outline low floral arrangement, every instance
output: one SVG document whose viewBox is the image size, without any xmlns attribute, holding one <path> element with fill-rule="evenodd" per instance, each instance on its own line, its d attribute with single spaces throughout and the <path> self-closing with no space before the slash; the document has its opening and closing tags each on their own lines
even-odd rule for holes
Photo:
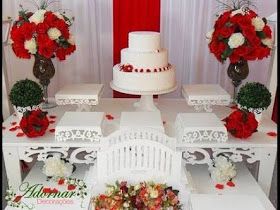
<svg viewBox="0 0 280 210">
<path fill-rule="evenodd" d="M 20 127 L 22 130 L 26 135 L 28 137 L 32 138 L 42 136 L 44 135 L 49 125 L 49 121 L 47 116 L 47 112 L 43 112 L 41 109 L 37 109 L 35 110 L 29 111 L 24 112 L 23 116 L 20 122 Z"/>
<path fill-rule="evenodd" d="M 233 112 L 227 117 L 223 120 L 226 122 L 225 127 L 226 127 L 228 132 L 229 132 L 235 137 L 245 139 L 251 136 L 252 134 L 253 133 L 257 131 L 258 123 L 256 119 L 255 120 L 255 116 L 253 113 L 238 109 Z"/>
<path fill-rule="evenodd" d="M 235 164 L 229 159 L 229 157 L 224 154 L 219 154 L 218 156 L 213 159 L 212 158 L 212 163 L 210 164 L 208 169 L 211 177 L 213 180 L 213 181 L 217 183 L 216 187 L 221 187 L 221 185 L 223 189 L 223 185 L 226 184 L 231 187 L 235 186 L 234 185 L 234 182 L 233 184 L 232 180 L 236 175 L 237 173 Z"/>
<path fill-rule="evenodd" d="M 255 112 L 260 113 L 263 111 L 267 109 L 271 102 L 271 94 L 265 85 L 262 84 L 257 82 L 248 82 L 240 88 L 239 92 L 238 92 L 236 100 L 239 107 L 240 108 L 250 112 L 252 112 L 257 111 Z"/>
<path fill-rule="evenodd" d="M 43 173 L 48 177 L 67 177 L 71 176 L 75 168 L 74 167 L 74 166 L 64 159 L 61 158 L 60 154 L 55 154 L 51 156 L 50 156 L 45 160 L 43 168 Z"/>
<path fill-rule="evenodd" d="M 107 190 L 105 194 L 101 194 L 96 197 L 92 199 L 94 210 L 111 209 L 117 210 L 122 209 L 126 209 L 149 210 L 153 210 L 168 209 L 177 210 L 182 209 L 179 201 L 178 196 L 179 191 L 173 189 L 165 184 L 161 184 L 150 182 L 143 182 L 139 184 L 135 185 L 128 185 L 127 182 L 116 182 L 116 185 L 107 185 Z"/>
<path fill-rule="evenodd" d="M 267 20 L 258 16 L 252 9 L 249 9 L 249 7 L 252 3 L 246 0 L 242 0 L 238 1 L 232 1 L 233 5 L 227 5 L 226 3 L 222 3 L 222 5 L 225 10 L 218 18 L 215 23 L 214 29 L 207 33 L 208 45 L 210 50 L 220 62 L 224 62 L 228 57 L 231 63 L 236 63 L 241 60 L 251 60 L 262 59 L 269 56 L 270 54 L 273 42 L 272 37 L 272 33 L 271 29 L 267 24 Z"/>
<path fill-rule="evenodd" d="M 76 50 L 76 46 L 74 41 L 74 37 L 69 33 L 69 28 L 72 24 L 73 18 L 68 18 L 63 11 L 63 13 L 48 11 L 46 9 L 48 5 L 47 5 L 46 1 L 42 1 L 41 5 L 38 5 L 38 10 L 33 13 L 23 9 L 22 5 L 20 5 L 19 17 L 14 23 L 12 27 L 10 36 L 12 44 L 12 48 L 16 56 L 20 58 L 30 59 L 32 55 L 37 55 L 37 54 L 46 58 L 52 58 L 56 57 L 60 60 L 65 60 L 67 54 L 69 55 Z"/>
</svg>

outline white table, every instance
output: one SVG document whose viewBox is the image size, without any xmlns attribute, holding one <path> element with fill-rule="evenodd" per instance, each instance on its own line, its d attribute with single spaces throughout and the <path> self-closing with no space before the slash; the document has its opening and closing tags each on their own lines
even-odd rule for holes
<svg viewBox="0 0 280 210">
<path fill-rule="evenodd" d="M 212 153 L 217 154 L 221 152 L 227 152 L 233 155 L 230 157 L 236 162 L 240 162 L 246 159 L 250 164 L 260 160 L 258 178 L 258 183 L 268 197 L 270 189 L 277 149 L 277 137 L 268 136 L 266 133 L 272 131 L 277 132 L 277 125 L 266 116 L 265 116 L 259 127 L 258 132 L 246 140 L 242 141 L 229 135 L 229 139 L 226 143 L 208 142 L 202 142 L 186 143 L 178 146 L 178 150 L 184 151 L 183 156 L 187 163 L 194 164 L 203 164 L 208 163 Z M 54 138 L 54 133 L 48 132 L 41 138 L 33 139 L 25 137 L 16 137 L 17 131 L 13 132 L 9 131 L 10 123 L 19 119 L 12 115 L 2 125 L 7 128 L 3 132 L 3 152 L 6 170 L 9 184 L 16 189 L 22 181 L 20 160 L 31 162 L 36 155 L 38 161 L 45 160 L 48 152 L 57 151 L 62 153 L 65 158 L 69 155 L 71 161 L 75 163 L 91 163 L 95 161 L 98 144 L 84 141 L 57 142 Z M 104 97 L 96 107 L 96 111 L 102 111 L 113 116 L 114 120 L 106 120 L 103 133 L 105 136 L 119 129 L 119 125 L 120 115 L 122 111 L 135 111 L 133 105 L 137 99 L 104 99 Z M 164 125 L 166 134 L 172 137 L 176 137 L 175 132 L 174 123 L 177 113 L 182 112 L 196 112 L 193 108 L 187 105 L 184 99 L 157 99 L 159 109 L 160 109 L 163 121 L 165 121 Z M 74 111 L 76 107 L 72 105 L 67 105 L 63 106 L 58 106 L 50 110 L 48 115 L 56 115 L 57 117 L 55 124 L 51 124 L 49 128 L 54 128 L 65 111 Z M 213 112 L 221 119 L 225 118 L 231 112 L 231 108 L 220 106 L 213 106 Z M 194 152 L 200 153 L 198 157 Z"/>
</svg>

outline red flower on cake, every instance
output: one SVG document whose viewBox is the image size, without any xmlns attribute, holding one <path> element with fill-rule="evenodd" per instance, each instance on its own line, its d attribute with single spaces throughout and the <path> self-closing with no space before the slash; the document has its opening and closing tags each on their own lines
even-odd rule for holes
<svg viewBox="0 0 280 210">
<path fill-rule="evenodd" d="M 258 123 L 255 118 L 254 114 L 249 112 L 243 111 L 238 109 L 232 113 L 226 118 L 225 119 L 226 124 L 225 125 L 228 131 L 229 132 L 234 136 L 238 138 L 242 138 L 243 139 L 247 138 L 252 135 L 252 133 L 256 132 L 258 125 Z"/>
<path fill-rule="evenodd" d="M 14 202 L 16 203 L 20 201 L 22 197 L 23 196 L 19 195 L 18 196 L 17 195 L 13 201 Z"/>
<path fill-rule="evenodd" d="M 38 110 L 26 111 L 23 116 L 20 122 L 20 127 L 25 134 L 29 137 L 31 138 L 34 137 L 43 136 L 49 125 L 49 121 L 46 115 L 47 115 L 47 112 L 44 112 L 39 109 Z"/>
<path fill-rule="evenodd" d="M 132 72 L 133 68 L 133 66 L 131 65 L 124 65 L 123 70 L 125 72 Z"/>
</svg>

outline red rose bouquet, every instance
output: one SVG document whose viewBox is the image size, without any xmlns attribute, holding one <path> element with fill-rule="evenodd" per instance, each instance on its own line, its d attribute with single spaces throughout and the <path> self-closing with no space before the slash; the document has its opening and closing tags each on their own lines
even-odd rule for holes
<svg viewBox="0 0 280 210">
<path fill-rule="evenodd" d="M 232 113 L 226 118 L 223 120 L 226 122 L 225 126 L 230 133 L 235 137 L 244 139 L 249 137 L 253 134 L 252 133 L 256 132 L 258 126 L 258 122 L 257 122 L 253 113 L 244 111 L 238 109 Z"/>
<path fill-rule="evenodd" d="M 213 31 L 208 32 L 207 37 L 209 41 L 208 45 L 211 53 L 213 53 L 218 60 L 222 62 L 229 58 L 231 63 L 236 63 L 241 60 L 251 60 L 262 59 L 269 56 L 273 44 L 272 37 L 272 32 L 270 28 L 267 24 L 266 19 L 260 17 L 252 10 L 248 8 L 249 4 L 249 1 L 238 1 L 237 5 L 234 0 L 233 3 L 234 3 L 233 7 L 226 5 L 227 10 L 219 16 L 215 23 Z"/>
<path fill-rule="evenodd" d="M 29 137 L 32 138 L 34 137 L 43 136 L 49 125 L 49 121 L 46 115 L 47 115 L 47 112 L 43 112 L 42 110 L 38 109 L 37 110 L 27 111 L 24 114 L 20 122 L 20 127 L 25 134 Z"/>
<path fill-rule="evenodd" d="M 12 44 L 12 48 L 16 56 L 20 58 L 30 59 L 32 55 L 40 55 L 46 58 L 52 58 L 56 57 L 60 60 L 65 60 L 66 55 L 69 55 L 76 50 L 76 45 L 75 45 L 73 36 L 69 33 L 69 28 L 72 24 L 73 18 L 71 19 L 65 16 L 65 13 L 54 12 L 45 10 L 47 6 L 45 2 L 39 7 L 37 11 L 33 13 L 23 9 L 22 6 L 19 12 L 19 17 L 14 23 L 12 27 L 10 36 Z"/>
</svg>

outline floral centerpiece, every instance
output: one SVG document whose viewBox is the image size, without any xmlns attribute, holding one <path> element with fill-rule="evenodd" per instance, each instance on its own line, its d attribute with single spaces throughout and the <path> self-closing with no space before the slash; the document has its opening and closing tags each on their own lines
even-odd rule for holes
<svg viewBox="0 0 280 210">
<path fill-rule="evenodd" d="M 28 137 L 32 138 L 42 136 L 44 135 L 49 125 L 49 121 L 47 116 L 47 112 L 44 112 L 40 109 L 30 111 L 28 110 L 25 112 L 24 112 L 23 116 L 20 122 L 20 127 L 22 130 L 26 135 Z"/>
<path fill-rule="evenodd" d="M 227 117 L 223 120 L 226 122 L 225 127 L 226 127 L 228 132 L 230 132 L 233 136 L 238 138 L 245 139 L 249 137 L 255 132 L 257 131 L 258 123 L 253 113 L 238 109 L 233 112 Z"/>
<path fill-rule="evenodd" d="M 258 16 L 256 12 L 249 8 L 253 4 L 247 0 L 232 0 L 233 5 L 228 5 L 219 1 L 226 10 L 221 14 L 220 14 L 214 25 L 214 29 L 208 32 L 207 36 L 210 52 L 214 54 L 218 61 L 223 62 L 229 59 L 230 61 L 230 65 L 228 69 L 228 76 L 233 80 L 233 84 L 235 88 L 239 86 L 242 80 L 248 76 L 249 70 L 247 61 L 260 60 L 270 55 L 271 49 L 273 44 L 271 28 L 267 25 L 267 20 Z M 234 96 L 236 98 L 236 89 L 235 91 Z"/>
<path fill-rule="evenodd" d="M 222 185 L 226 184 L 230 186 L 233 186 L 232 180 L 236 175 L 237 173 L 235 164 L 229 159 L 229 157 L 224 154 L 219 154 L 217 157 L 213 158 L 211 163 L 210 164 L 208 169 L 210 173 L 210 175 L 214 182 L 215 182 L 220 185 Z"/>
<path fill-rule="evenodd" d="M 14 22 L 11 30 L 10 37 L 13 51 L 17 57 L 30 60 L 31 56 L 35 56 L 35 63 L 33 69 L 34 76 L 40 80 L 40 84 L 43 85 L 45 91 L 44 96 L 47 104 L 47 90 L 46 88 L 50 82 L 50 79 L 55 75 L 55 70 L 51 59 L 56 57 L 60 60 L 65 60 L 67 55 L 69 55 L 75 51 L 76 47 L 73 36 L 70 32 L 69 29 L 73 22 L 74 18 L 68 18 L 64 13 L 48 11 L 47 9 L 48 5 L 47 1 L 42 1 L 40 5 L 37 5 L 37 11 L 31 12 L 23 9 L 22 5 L 20 5 L 19 17 Z"/>
<path fill-rule="evenodd" d="M 127 182 L 116 182 L 115 185 L 108 185 L 107 190 L 105 194 L 101 194 L 97 196 L 92 199 L 93 206 L 95 210 L 108 209 L 112 209 L 116 210 L 121 209 L 129 209 L 148 210 L 152 210 L 167 209 L 178 210 L 182 208 L 179 201 L 178 196 L 179 191 L 173 189 L 165 184 L 161 184 L 150 182 L 143 182 L 139 184 L 135 185 L 128 185 Z"/>
</svg>

